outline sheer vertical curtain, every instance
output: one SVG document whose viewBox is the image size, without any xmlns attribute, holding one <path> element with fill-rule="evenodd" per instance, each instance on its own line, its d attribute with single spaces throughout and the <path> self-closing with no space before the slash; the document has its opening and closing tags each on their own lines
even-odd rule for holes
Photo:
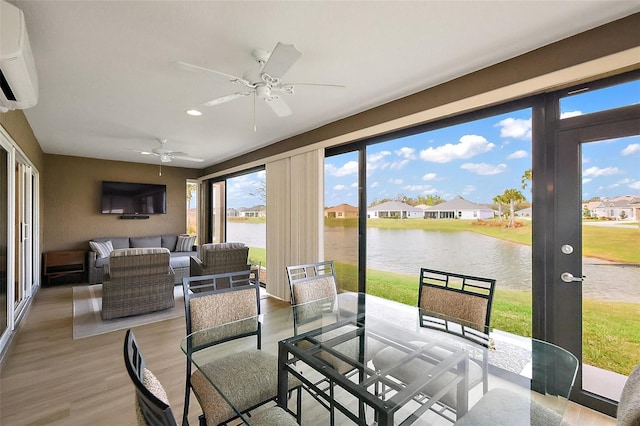
<svg viewBox="0 0 640 426">
<path fill-rule="evenodd" d="M 316 150 L 275 161 L 266 164 L 267 212 L 267 237 L 266 241 L 267 251 L 267 291 L 274 296 L 289 301 L 290 293 L 286 273 L 285 266 L 320 261 L 323 251 L 322 231 L 324 198 L 323 157 L 323 150 Z"/>
</svg>

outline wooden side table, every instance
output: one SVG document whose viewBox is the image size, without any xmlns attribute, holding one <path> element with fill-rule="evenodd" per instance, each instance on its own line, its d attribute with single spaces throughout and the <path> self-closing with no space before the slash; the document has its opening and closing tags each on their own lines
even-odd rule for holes
<svg viewBox="0 0 640 426">
<path fill-rule="evenodd" d="M 86 269 L 86 251 L 82 250 L 70 250 L 66 251 L 52 251 L 44 253 L 44 275 L 47 279 L 47 284 L 50 284 L 52 279 L 73 274 L 79 274 L 80 280 Z"/>
</svg>

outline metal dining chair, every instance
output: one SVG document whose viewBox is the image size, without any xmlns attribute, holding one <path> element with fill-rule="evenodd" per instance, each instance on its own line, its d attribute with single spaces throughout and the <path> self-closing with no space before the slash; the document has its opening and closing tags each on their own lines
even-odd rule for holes
<svg viewBox="0 0 640 426">
<path fill-rule="evenodd" d="M 132 330 L 127 330 L 124 345 L 124 358 L 127 371 L 136 389 L 136 407 L 137 425 L 142 426 L 177 426 L 176 420 L 169 404 L 165 389 L 157 378 L 147 368 Z M 251 426 L 284 426 L 297 424 L 289 414 L 279 406 L 274 406 L 262 410 L 251 417 Z M 188 422 L 182 424 L 188 425 Z"/>
<path fill-rule="evenodd" d="M 471 329 L 469 333 L 460 333 L 459 336 L 468 340 L 482 353 L 477 356 L 470 356 L 469 369 L 469 390 L 483 383 L 483 394 L 488 391 L 488 350 L 490 345 L 489 330 L 493 298 L 496 280 L 423 268 L 421 267 L 419 281 L 418 304 L 420 311 L 420 326 L 447 332 L 445 321 L 434 322 L 432 317 L 425 317 L 425 315 L 441 314 L 445 318 L 458 320 L 466 328 Z M 403 365 L 393 369 L 392 375 L 401 382 L 407 384 L 413 380 L 418 369 L 430 368 L 434 365 L 422 359 L 413 359 Z M 458 391 L 454 388 L 448 392 L 432 407 L 433 411 L 450 421 L 455 421 L 455 409 Z M 379 351 L 373 359 L 375 369 L 386 370 L 398 363 L 398 359 L 406 355 L 400 351 L 390 347 Z M 434 395 L 449 377 L 444 374 L 441 379 L 423 389 L 424 396 Z M 443 354 L 434 354 L 436 359 Z M 425 342 L 413 342 L 418 345 Z M 469 351 L 473 354 L 477 351 Z"/>
<path fill-rule="evenodd" d="M 127 330 L 124 342 L 124 360 L 127 371 L 135 387 L 136 393 L 135 401 L 137 422 L 140 426 L 150 425 L 157 426 L 177 426 L 176 420 L 169 404 L 165 390 L 154 374 L 147 368 L 133 333 L 131 330 Z"/>
<path fill-rule="evenodd" d="M 256 318 L 260 314 L 259 289 L 257 282 L 250 278 L 251 270 L 236 272 L 184 278 L 183 283 L 187 335 L 205 329 L 244 319 Z M 243 351 L 211 362 L 206 365 L 207 370 L 214 371 L 219 380 L 231 382 L 237 390 L 236 395 L 242 397 L 242 401 L 236 407 L 241 413 L 246 413 L 276 398 L 277 393 L 278 360 L 276 355 L 261 351 L 261 323 L 256 319 L 215 340 L 197 348 L 199 350 L 232 340 L 252 336 L 256 336 L 256 350 Z M 201 424 L 216 425 L 237 418 L 237 414 L 199 369 L 192 372 L 192 362 L 187 358 L 186 383 L 183 421 L 186 425 L 188 416 L 190 392 L 193 391 L 202 409 Z M 287 413 L 274 417 L 278 424 L 297 424 L 295 419 Z M 295 380 L 289 380 L 290 389 L 299 388 L 300 383 Z M 301 413 L 301 395 L 298 390 L 297 415 Z M 224 288 L 218 288 L 218 283 L 223 283 Z M 256 421 L 252 416 L 251 425 Z"/>
</svg>

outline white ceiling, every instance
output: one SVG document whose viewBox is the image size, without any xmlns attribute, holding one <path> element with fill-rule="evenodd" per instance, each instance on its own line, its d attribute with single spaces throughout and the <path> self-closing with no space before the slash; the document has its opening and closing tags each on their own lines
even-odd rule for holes
<svg viewBox="0 0 640 426">
<path fill-rule="evenodd" d="M 25 0 L 12 2 L 24 11 L 40 84 L 39 103 L 24 113 L 45 153 L 156 164 L 160 159 L 135 152 L 157 147 L 156 138 L 168 138 L 166 148 L 206 159 L 201 163 L 173 161 L 174 166 L 203 168 L 452 79 L 639 11 L 639 1 L 594 0 L 590 1 L 144 1 L 89 1 Z M 184 111 L 210 99 L 236 92 L 241 87 L 218 75 L 181 69 L 173 62 L 182 61 L 240 76 L 255 65 L 251 53 L 254 48 L 272 49 L 278 41 L 294 45 L 304 53 L 284 77 L 287 82 L 342 84 L 345 88 L 298 87 L 294 95 L 284 95 L 294 114 L 280 119 L 259 99 L 255 109 L 257 132 L 253 132 L 253 98 L 249 96 L 220 105 L 200 108 L 204 113 L 201 117 L 187 116 Z"/>
</svg>

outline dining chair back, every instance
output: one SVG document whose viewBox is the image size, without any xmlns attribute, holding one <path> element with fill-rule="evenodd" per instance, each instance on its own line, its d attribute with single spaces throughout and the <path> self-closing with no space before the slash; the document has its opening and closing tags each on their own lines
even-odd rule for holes
<svg viewBox="0 0 640 426">
<path fill-rule="evenodd" d="M 147 369 L 143 358 L 132 330 L 127 330 L 124 342 L 124 360 L 127 371 L 135 387 L 136 393 L 136 410 L 138 425 L 143 426 L 149 425 L 154 426 L 177 426 L 176 420 L 168 403 L 166 392 L 155 376 Z"/>
<path fill-rule="evenodd" d="M 496 280 L 429 269 L 421 267 L 418 300 L 418 307 L 431 312 L 436 312 L 446 316 L 456 318 L 488 335 L 491 317 L 491 311 Z"/>
<path fill-rule="evenodd" d="M 299 326 L 315 321 L 321 318 L 325 315 L 332 313 L 335 307 L 333 302 L 337 292 L 337 283 L 333 261 L 324 261 L 322 262 L 304 264 L 286 267 L 291 293 L 291 302 L 293 306 L 294 322 L 294 334 L 297 335 Z"/>
</svg>

